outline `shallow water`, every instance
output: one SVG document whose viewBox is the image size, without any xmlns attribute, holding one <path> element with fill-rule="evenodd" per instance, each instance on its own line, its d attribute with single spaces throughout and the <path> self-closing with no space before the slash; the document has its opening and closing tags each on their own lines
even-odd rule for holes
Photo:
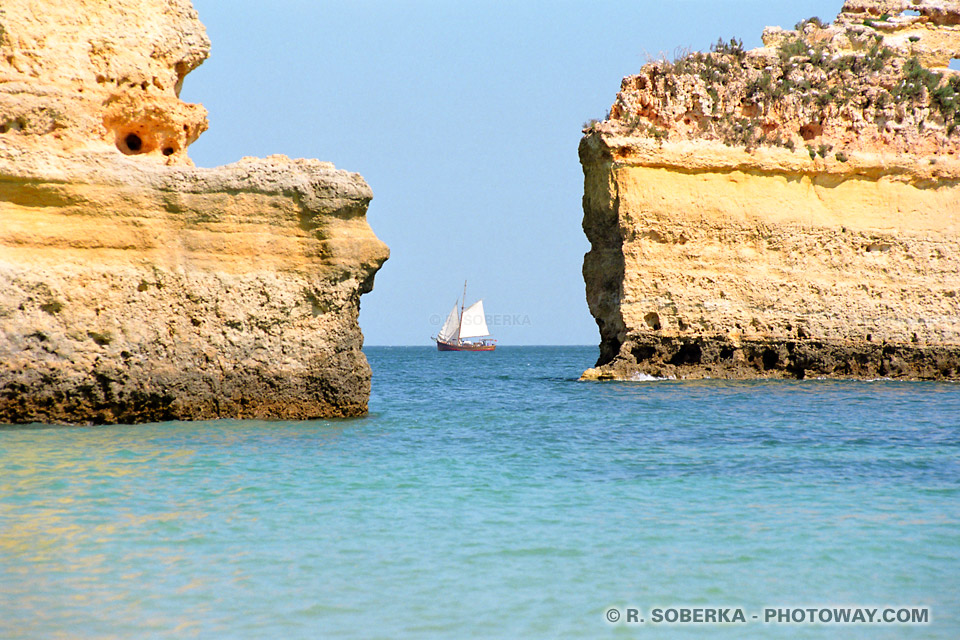
<svg viewBox="0 0 960 640">
<path fill-rule="evenodd" d="M 306 422 L 224 421 L 79 428 L 39 426 L 0 428 L 0 638 L 262 637 L 730 637 L 957 638 L 960 626 L 960 385 L 951 383 L 815 381 L 580 383 L 575 378 L 596 359 L 594 348 L 501 348 L 495 353 L 439 353 L 427 348 L 368 348 L 375 379 L 368 418 Z M 741 607 L 749 617 L 767 607 L 850 606 L 928 607 L 932 623 L 916 625 L 721 625 L 607 624 L 608 608 Z"/>
</svg>

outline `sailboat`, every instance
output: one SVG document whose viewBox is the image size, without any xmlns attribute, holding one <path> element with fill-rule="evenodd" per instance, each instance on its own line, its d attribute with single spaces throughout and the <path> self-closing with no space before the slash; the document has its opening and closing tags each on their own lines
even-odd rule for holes
<svg viewBox="0 0 960 640">
<path fill-rule="evenodd" d="M 459 307 L 455 304 L 439 333 L 435 338 L 438 351 L 494 351 L 496 347 L 495 340 L 486 339 L 490 334 L 486 323 L 482 300 L 477 301 L 469 307 L 464 308 L 466 296 L 466 281 L 464 291 L 464 296 Z M 472 340 L 476 338 L 481 340 Z"/>
</svg>

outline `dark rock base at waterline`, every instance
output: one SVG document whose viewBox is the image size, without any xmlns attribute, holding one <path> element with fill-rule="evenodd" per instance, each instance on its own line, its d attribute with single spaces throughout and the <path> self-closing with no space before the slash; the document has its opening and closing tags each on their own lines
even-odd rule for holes
<svg viewBox="0 0 960 640">
<path fill-rule="evenodd" d="M 366 414 L 371 371 L 358 351 L 353 368 L 337 367 L 299 374 L 246 368 L 224 378 L 202 371 L 186 369 L 172 373 L 139 370 L 132 372 L 104 366 L 86 375 L 67 368 L 24 369 L 9 372 L 0 365 L 0 424 L 44 423 L 84 425 L 222 419 L 302 420 L 353 417 Z"/>
<path fill-rule="evenodd" d="M 866 379 L 885 378 L 931 380 L 960 380 L 960 345 L 924 345 L 913 343 L 835 342 L 816 339 L 742 339 L 735 342 L 724 336 L 686 336 L 670 337 L 643 334 L 631 336 L 617 349 L 601 348 L 602 353 L 617 353 L 612 359 L 601 357 L 596 369 L 586 373 L 584 377 L 602 379 L 629 379 L 639 373 L 659 377 L 748 379 L 759 378 L 792 378 L 825 377 Z"/>
</svg>

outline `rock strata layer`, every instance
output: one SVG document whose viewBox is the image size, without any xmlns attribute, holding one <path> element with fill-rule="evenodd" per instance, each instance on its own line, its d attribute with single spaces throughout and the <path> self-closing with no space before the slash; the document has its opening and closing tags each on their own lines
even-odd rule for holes
<svg viewBox="0 0 960 640">
<path fill-rule="evenodd" d="M 77 3 L 68 10 L 58 2 L 12 1 L 0 8 L 0 148 L 0 422 L 108 423 L 232 417 L 299 419 L 358 415 L 366 412 L 370 377 L 357 321 L 360 295 L 372 289 L 374 274 L 389 254 L 364 219 L 372 192 L 359 175 L 336 169 L 330 163 L 273 156 L 210 169 L 193 168 L 185 149 L 207 126 L 203 107 L 181 103 L 177 95 L 185 74 L 205 59 L 209 44 L 189 1 L 131 0 Z"/>
<path fill-rule="evenodd" d="M 601 332 L 600 359 L 585 379 L 632 379 L 645 375 L 695 378 L 826 377 L 957 379 L 960 372 L 960 74 L 945 68 L 951 57 L 960 57 L 960 5 L 943 2 L 872 2 L 850 0 L 833 25 L 811 18 L 792 30 L 766 29 L 763 48 L 745 52 L 738 42 L 720 43 L 710 51 L 646 65 L 639 75 L 626 78 L 608 119 L 586 125 L 579 152 L 585 175 L 584 229 L 592 245 L 583 267 L 588 304 Z"/>
</svg>

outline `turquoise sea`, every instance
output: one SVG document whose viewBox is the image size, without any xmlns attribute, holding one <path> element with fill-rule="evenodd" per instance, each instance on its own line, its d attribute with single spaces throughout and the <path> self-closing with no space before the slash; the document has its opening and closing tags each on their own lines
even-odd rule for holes
<svg viewBox="0 0 960 640">
<path fill-rule="evenodd" d="M 228 421 L 87 427 L 23 426 L 0 428 L 0 638 L 601 638 L 607 637 L 960 638 L 960 383 L 805 381 L 580 383 L 575 380 L 597 357 L 594 347 L 502 347 L 494 354 L 438 353 L 431 348 L 367 348 L 375 377 L 368 418 L 305 422 Z M 925 608 L 931 622 L 918 624 L 762 623 L 765 608 Z M 650 623 L 653 608 L 742 608 L 747 622 L 723 624 Z M 645 624 L 626 623 L 629 608 L 637 608 Z M 611 608 L 622 615 L 616 625 L 605 621 Z"/>
</svg>

